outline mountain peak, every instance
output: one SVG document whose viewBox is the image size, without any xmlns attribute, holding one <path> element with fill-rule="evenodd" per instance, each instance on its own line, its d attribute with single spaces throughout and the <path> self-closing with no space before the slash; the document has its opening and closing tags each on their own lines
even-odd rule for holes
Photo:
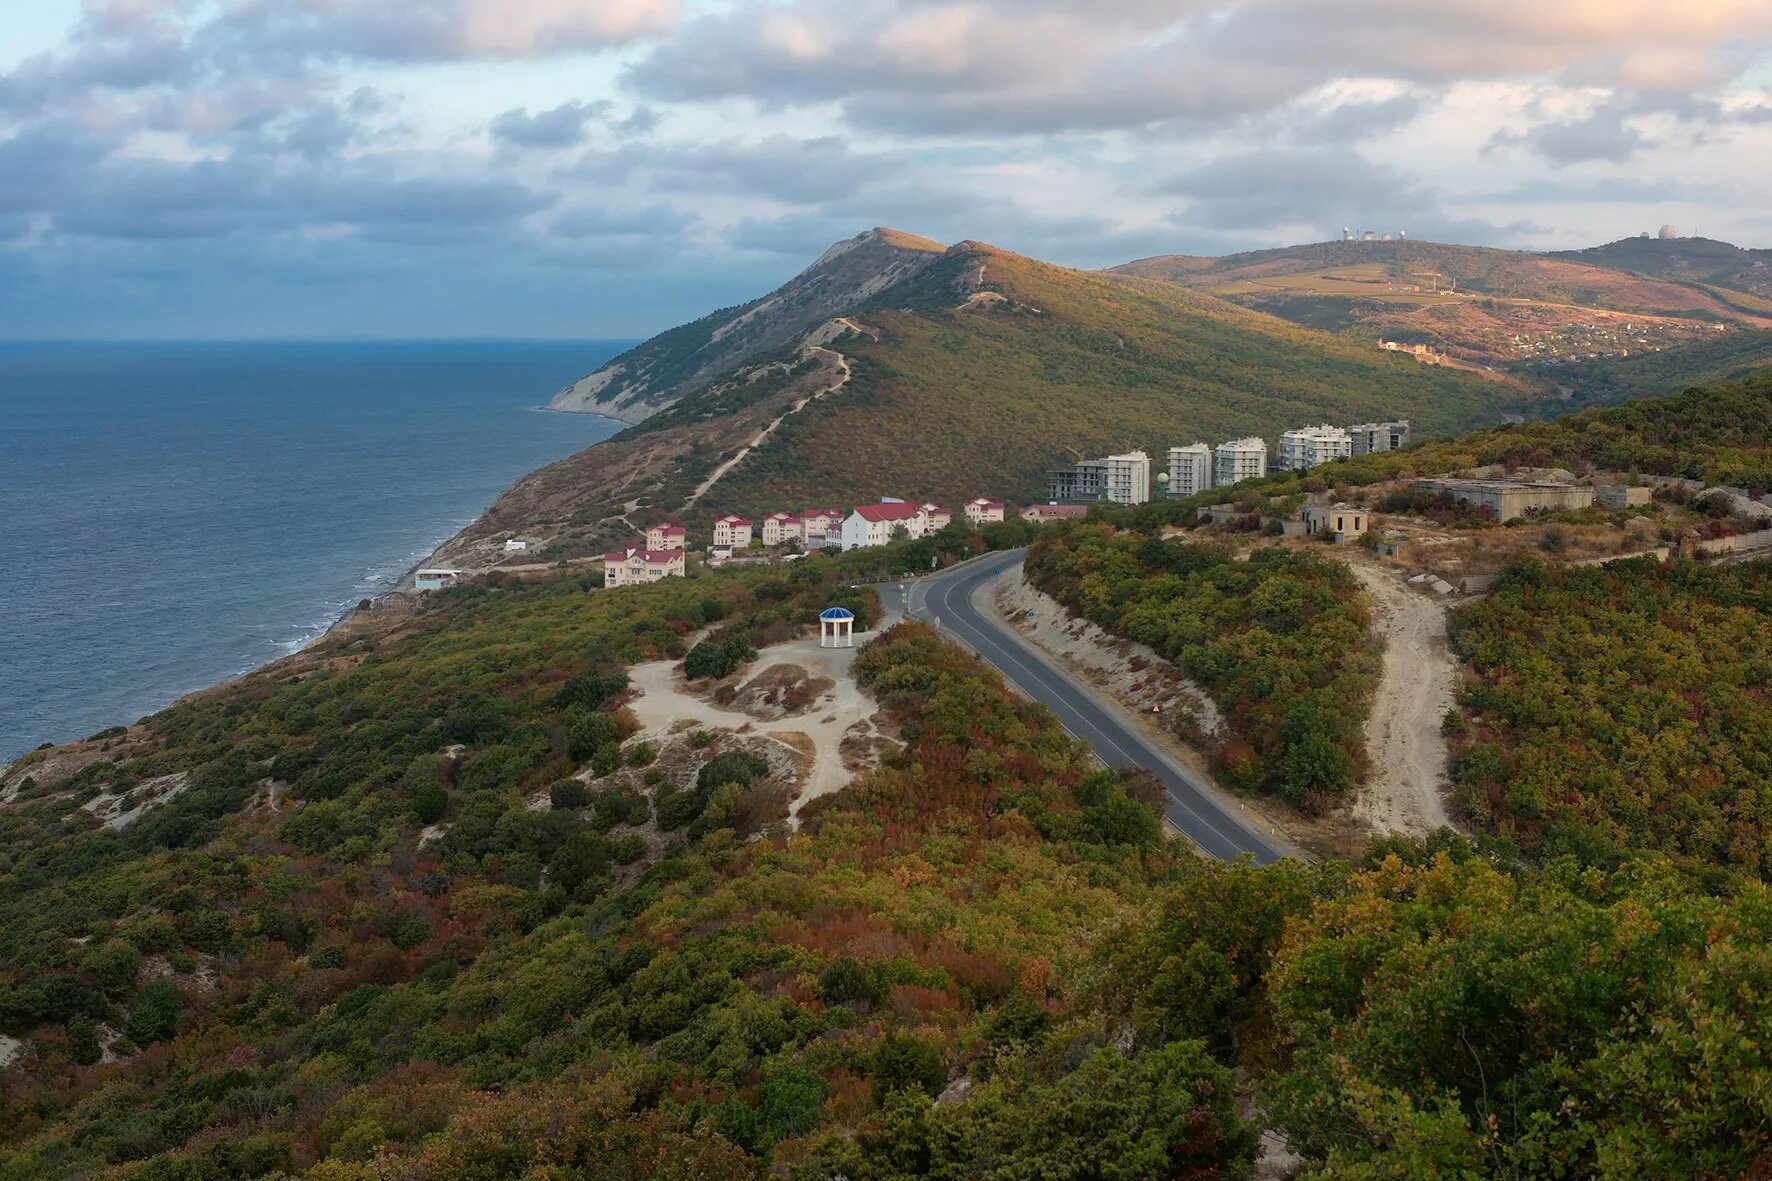
<svg viewBox="0 0 1772 1181">
<path fill-rule="evenodd" d="M 948 248 L 938 242 L 889 227 L 878 226 L 831 245 L 816 261 L 770 294 L 660 334 L 616 358 L 554 396 L 552 409 L 598 413 L 632 422 L 641 421 L 715 381 L 749 359 L 798 340 L 823 323 L 844 314 L 945 256 Z"/>
</svg>

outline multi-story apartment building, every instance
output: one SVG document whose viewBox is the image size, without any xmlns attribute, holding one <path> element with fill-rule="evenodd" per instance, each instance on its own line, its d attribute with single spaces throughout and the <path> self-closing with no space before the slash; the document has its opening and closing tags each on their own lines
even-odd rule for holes
<svg viewBox="0 0 1772 1181">
<path fill-rule="evenodd" d="M 786 544 L 791 541 L 803 540 L 803 530 L 801 518 L 795 515 L 784 512 L 777 512 L 769 515 L 763 519 L 761 529 L 762 544 L 766 546 L 774 546 Z"/>
<path fill-rule="evenodd" d="M 1410 444 L 1412 437 L 1411 423 L 1408 419 L 1399 421 L 1364 423 L 1347 428 L 1352 442 L 1351 454 L 1356 456 L 1371 453 L 1402 449 Z"/>
<path fill-rule="evenodd" d="M 1288 430 L 1281 435 L 1279 449 L 1279 470 L 1303 470 L 1328 462 L 1349 457 L 1352 453 L 1352 439 L 1348 431 L 1326 424 Z"/>
<path fill-rule="evenodd" d="M 646 548 L 653 551 L 672 550 L 681 550 L 686 548 L 686 528 L 673 522 L 665 522 L 648 527 L 646 537 Z"/>
<path fill-rule="evenodd" d="M 1082 461 L 1071 467 L 1049 471 L 1049 499 L 1057 502 L 1103 500 L 1123 504 L 1138 504 L 1148 502 L 1150 494 L 1150 458 L 1142 450 Z"/>
<path fill-rule="evenodd" d="M 967 501 L 963 507 L 966 519 L 972 525 L 1001 522 L 1005 520 L 1005 506 L 1003 502 L 981 497 Z"/>
<path fill-rule="evenodd" d="M 1211 448 L 1202 441 L 1189 445 L 1169 448 L 1167 454 L 1167 473 L 1169 478 L 1167 493 L 1168 497 L 1184 497 L 1210 488 L 1213 484 L 1213 456 Z"/>
<path fill-rule="evenodd" d="M 946 528 L 951 524 L 952 520 L 951 510 L 931 502 L 926 502 L 918 507 L 924 518 L 924 533 L 934 533 Z"/>
<path fill-rule="evenodd" d="M 900 529 L 908 538 L 919 538 L 925 535 L 928 519 L 920 506 L 902 501 L 885 501 L 881 503 L 857 506 L 843 522 L 841 533 L 841 546 L 843 550 L 887 544 Z"/>
<path fill-rule="evenodd" d="M 748 546 L 752 539 L 752 523 L 749 519 L 736 515 L 727 515 L 716 520 L 713 525 L 712 540 L 713 547 L 723 549 L 736 549 Z"/>
<path fill-rule="evenodd" d="M 808 549 L 840 544 L 842 525 L 846 515 L 840 510 L 832 508 L 806 508 L 800 514 L 803 543 Z"/>
<path fill-rule="evenodd" d="M 605 587 L 609 588 L 654 582 L 666 577 L 683 576 L 685 572 L 684 549 L 656 550 L 631 547 L 604 554 Z"/>
<path fill-rule="evenodd" d="M 1213 487 L 1226 487 L 1247 479 L 1258 478 L 1267 475 L 1268 453 L 1264 439 L 1252 436 L 1220 443 L 1214 451 Z"/>
</svg>

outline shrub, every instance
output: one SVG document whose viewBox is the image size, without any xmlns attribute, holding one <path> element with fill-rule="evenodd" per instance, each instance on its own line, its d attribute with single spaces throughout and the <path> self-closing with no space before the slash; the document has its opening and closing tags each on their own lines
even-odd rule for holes
<svg viewBox="0 0 1772 1181">
<path fill-rule="evenodd" d="M 695 645 L 686 656 L 683 663 L 684 675 L 690 679 L 724 678 L 731 675 L 757 656 L 756 649 L 748 632 L 736 627 L 727 627 L 713 633 Z"/>
<path fill-rule="evenodd" d="M 184 994 L 170 978 L 161 977 L 151 981 L 138 992 L 132 1005 L 125 1032 L 129 1039 L 137 1045 L 143 1046 L 172 1037 L 185 1004 Z"/>
<path fill-rule="evenodd" d="M 614 742 L 609 742 L 598 748 L 591 758 L 590 767 L 594 775 L 601 777 L 607 776 L 620 768 L 622 761 L 620 744 Z"/>
<path fill-rule="evenodd" d="M 637 767 L 646 767 L 655 761 L 657 756 L 657 749 L 652 743 L 643 741 L 634 745 L 628 753 L 628 764 Z"/>
<path fill-rule="evenodd" d="M 575 779 L 562 779 L 551 785 L 549 791 L 550 807 L 555 810 L 569 810 L 583 807 L 589 800 L 588 789 L 582 781 Z"/>
<path fill-rule="evenodd" d="M 334 944 L 316 948 L 308 955 L 307 962 L 309 967 L 318 970 L 333 970 L 345 968 L 346 962 L 346 954 L 343 946 Z"/>
<path fill-rule="evenodd" d="M 872 1093 L 877 1104 L 895 1092 L 913 1089 L 920 1090 L 931 1096 L 939 1094 L 947 1081 L 941 1053 L 937 1047 L 921 1039 L 894 1034 L 883 1039 L 875 1053 L 872 1065 Z"/>
</svg>

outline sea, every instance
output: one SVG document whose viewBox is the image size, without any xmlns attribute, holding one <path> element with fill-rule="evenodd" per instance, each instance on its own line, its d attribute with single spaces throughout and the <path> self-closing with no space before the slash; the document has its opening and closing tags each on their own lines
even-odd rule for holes
<svg viewBox="0 0 1772 1181">
<path fill-rule="evenodd" d="M 595 340 L 301 343 L 0 343 L 0 763 L 48 741 L 67 741 L 141 718 L 183 695 L 288 654 L 319 635 L 360 599 L 390 588 L 418 561 L 473 518 L 515 478 L 612 435 L 621 425 L 598 416 L 543 411 L 550 396 L 633 343 Z"/>
</svg>

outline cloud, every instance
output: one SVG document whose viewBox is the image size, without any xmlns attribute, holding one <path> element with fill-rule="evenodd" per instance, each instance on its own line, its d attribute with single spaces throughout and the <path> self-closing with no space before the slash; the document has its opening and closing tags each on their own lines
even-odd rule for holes
<svg viewBox="0 0 1772 1181">
<path fill-rule="evenodd" d="M 1301 142 L 1332 143 L 1349 143 L 1395 131 L 1413 121 L 1424 107 L 1420 94 L 1405 92 L 1380 99 L 1351 99 L 1327 108 L 1308 112 L 1294 122 L 1289 130 L 1292 137 Z"/>
<path fill-rule="evenodd" d="M 1625 111 L 1608 105 L 1578 119 L 1544 123 L 1523 132 L 1499 131 L 1491 142 L 1497 146 L 1521 146 L 1558 166 L 1600 161 L 1623 164 L 1653 142 L 1628 123 Z"/>
<path fill-rule="evenodd" d="M 1671 21 L 1657 0 L 1442 0 L 1430 5 L 1411 0 L 1238 0 L 1153 3 L 1148 0 L 1102 0 L 1084 7 L 1003 0 L 887 0 L 859 7 L 844 0 L 789 0 L 783 3 L 739 5 L 695 18 L 633 65 L 627 81 L 642 93 L 667 102 L 747 97 L 767 107 L 837 103 L 854 126 L 934 133 L 1031 133 L 1176 124 L 1184 129 L 1227 124 L 1283 106 L 1337 78 L 1379 76 L 1435 88 L 1470 79 L 1558 78 L 1587 84 L 1658 87 L 1714 84 L 1747 70 L 1772 39 L 1772 9 L 1758 0 L 1707 0 Z"/>
<path fill-rule="evenodd" d="M 537 149 L 559 149 L 577 146 L 584 141 L 588 122 L 605 114 L 615 105 L 609 99 L 588 103 L 575 100 L 531 116 L 525 107 L 507 111 L 491 121 L 490 132 L 495 141 L 508 146 Z"/>
<path fill-rule="evenodd" d="M 1175 225 L 1188 229 L 1240 234 L 1303 231 L 1308 240 L 1329 238 L 1332 228 L 1346 224 L 1406 230 L 1412 237 L 1437 237 L 1480 245 L 1498 239 L 1502 229 L 1484 222 L 1448 216 L 1439 194 L 1392 168 L 1373 164 L 1355 151 L 1324 148 L 1282 148 L 1235 153 L 1173 175 L 1156 186 L 1156 192 L 1185 198 L 1185 207 L 1170 216 Z"/>
</svg>

